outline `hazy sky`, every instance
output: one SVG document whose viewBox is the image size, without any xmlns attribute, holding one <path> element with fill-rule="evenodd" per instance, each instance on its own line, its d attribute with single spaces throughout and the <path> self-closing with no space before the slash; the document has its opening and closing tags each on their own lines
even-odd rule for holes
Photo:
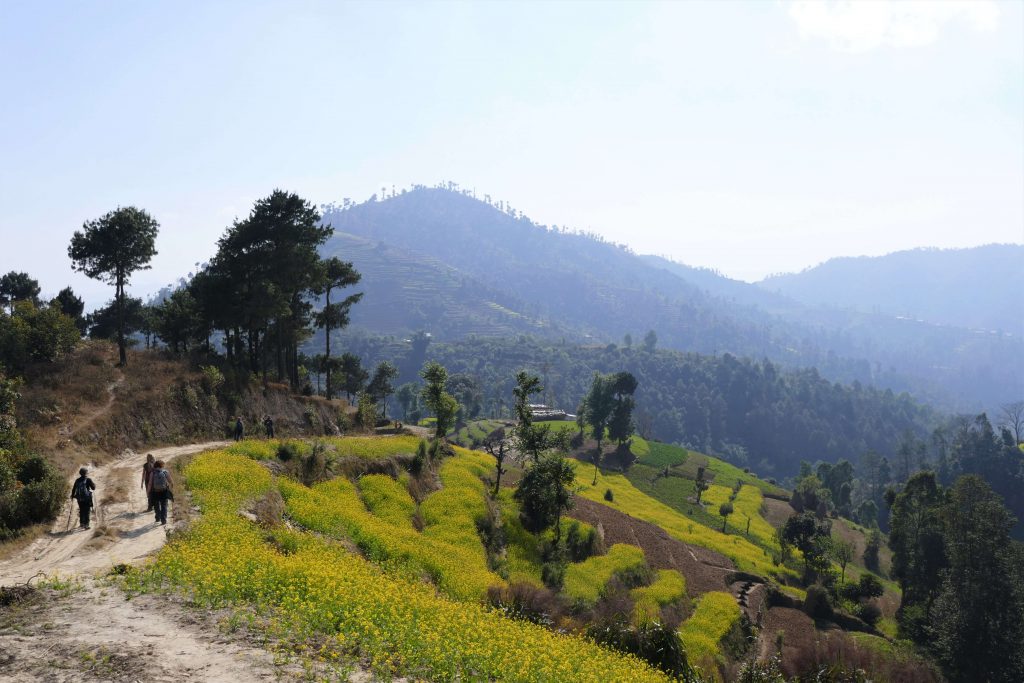
<svg viewBox="0 0 1024 683">
<path fill-rule="evenodd" d="M 0 271 L 28 269 L 50 294 L 70 282 L 97 304 L 107 289 L 71 273 L 65 247 L 74 229 L 120 204 L 150 209 L 162 224 L 154 270 L 135 277 L 135 293 L 149 293 L 209 257 L 223 228 L 276 186 L 293 190 L 317 203 L 368 197 L 380 188 L 449 180 L 508 201 L 539 222 L 589 229 L 646 253 L 658 253 L 746 280 L 806 267 L 836 255 L 878 254 L 919 246 L 953 247 L 1024 240 L 1024 20 L 1021 3 L 953 2 L 550 3 L 130 2 L 0 2 Z"/>
</svg>

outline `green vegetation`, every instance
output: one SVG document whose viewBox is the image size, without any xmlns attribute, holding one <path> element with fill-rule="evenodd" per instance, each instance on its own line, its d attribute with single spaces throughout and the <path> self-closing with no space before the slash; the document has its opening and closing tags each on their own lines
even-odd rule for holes
<svg viewBox="0 0 1024 683">
<path fill-rule="evenodd" d="M 186 468 L 186 480 L 204 513 L 187 534 L 180 535 L 165 547 L 153 565 L 128 577 L 128 585 L 139 591 L 168 586 L 184 590 L 202 606 L 258 608 L 262 617 L 254 626 L 296 648 L 315 640 L 318 649 L 305 652 L 328 665 L 362 662 L 381 678 L 400 676 L 433 680 L 475 679 L 522 681 L 556 680 L 602 682 L 612 680 L 663 681 L 667 678 L 632 656 L 614 653 L 578 636 L 556 634 L 542 626 L 506 618 L 474 601 L 457 601 L 437 594 L 434 588 L 405 573 L 405 567 L 384 561 L 384 570 L 319 535 L 284 528 L 262 529 L 237 515 L 238 508 L 276 486 L 288 493 L 290 514 L 330 532 L 386 524 L 367 513 L 351 489 L 332 481 L 317 488 L 334 487 L 342 496 L 324 495 L 283 479 L 274 480 L 268 471 L 248 458 L 220 451 L 200 455 Z M 457 487 L 463 459 L 470 470 L 487 456 L 461 452 L 449 462 L 457 463 L 447 482 Z"/>
<path fill-rule="evenodd" d="M 597 486 L 590 485 L 588 481 L 576 482 L 580 488 L 579 495 L 614 508 L 639 519 L 661 526 L 672 536 L 682 541 L 714 550 L 730 558 L 740 569 L 765 576 L 778 575 L 793 575 L 793 571 L 781 566 L 775 566 L 768 551 L 739 536 L 727 535 L 687 517 L 639 490 L 623 475 L 606 473 L 601 478 Z M 606 488 L 613 492 L 613 501 L 606 501 L 604 495 Z"/>
<path fill-rule="evenodd" d="M 54 519 L 64 503 L 67 495 L 66 485 L 61 474 L 43 459 L 29 450 L 19 432 L 14 415 L 15 403 L 19 397 L 18 388 L 20 383 L 6 378 L 0 371 L 0 542 L 18 536 L 23 528 L 35 523 L 50 521 Z"/>
<path fill-rule="evenodd" d="M 903 593 L 898 625 L 900 636 L 911 640 L 934 655 L 951 682 L 1018 680 L 1024 671 L 1024 653 L 1018 645 L 1024 637 L 1024 596 L 1019 589 L 1024 577 L 1024 552 L 1020 543 L 1011 542 L 1009 534 L 1015 522 L 998 495 L 976 475 L 961 476 L 949 489 L 942 488 L 931 471 L 913 475 L 901 492 L 890 494 L 893 521 L 889 540 L 893 551 L 893 575 L 900 583 Z"/>
<path fill-rule="evenodd" d="M 465 448 L 475 448 L 482 444 L 489 435 L 496 430 L 504 426 L 505 421 L 493 419 L 485 419 L 471 421 L 461 428 L 449 435 L 449 440 Z"/>
<path fill-rule="evenodd" d="M 125 317 L 126 287 L 134 271 L 148 269 L 150 260 L 156 255 L 155 242 L 159 227 L 157 221 L 144 210 L 133 207 L 122 207 L 108 213 L 98 219 L 85 222 L 82 230 L 74 233 L 68 251 L 74 269 L 92 278 L 101 280 L 115 287 L 114 305 L 117 316 L 117 332 L 116 336 L 121 367 L 127 364 L 126 348 L 128 343 Z"/>
<path fill-rule="evenodd" d="M 682 624 L 679 633 L 691 664 L 698 666 L 709 672 L 717 670 L 717 664 L 722 658 L 719 642 L 730 632 L 742 615 L 734 597 L 728 593 L 718 592 L 708 592 L 700 598 L 692 615 Z"/>
<path fill-rule="evenodd" d="M 657 570 L 654 581 L 648 586 L 634 588 L 631 593 L 636 605 L 638 617 L 642 619 L 658 619 L 660 608 L 679 602 L 686 597 L 686 584 L 685 579 L 677 570 Z"/>
<path fill-rule="evenodd" d="M 288 514 L 306 528 L 337 538 L 350 538 L 371 560 L 395 568 L 410 577 L 428 575 L 445 594 L 460 599 L 481 599 L 490 585 L 501 583 L 501 579 L 488 569 L 486 555 L 477 532 L 476 522 L 486 514 L 480 473 L 487 467 L 486 455 L 462 451 L 459 457 L 446 461 L 440 473 L 444 488 L 426 498 L 420 508 L 424 526 L 421 533 L 410 524 L 411 510 L 394 487 L 390 487 L 386 501 L 379 491 L 369 494 L 375 503 L 385 506 L 386 514 L 379 516 L 363 502 L 367 493 L 346 479 L 339 478 L 308 488 L 287 480 L 281 480 L 279 484 Z"/>
<path fill-rule="evenodd" d="M 590 605 L 596 602 L 608 581 L 615 577 L 642 576 L 647 568 L 643 551 L 635 546 L 619 544 L 610 547 L 607 554 L 589 558 L 583 562 L 569 565 L 565 573 L 564 586 L 565 594 L 577 601 Z"/>
</svg>

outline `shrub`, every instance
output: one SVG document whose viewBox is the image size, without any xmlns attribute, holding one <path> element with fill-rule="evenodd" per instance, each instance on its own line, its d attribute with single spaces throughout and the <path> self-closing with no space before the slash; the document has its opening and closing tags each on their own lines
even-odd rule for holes
<svg viewBox="0 0 1024 683">
<path fill-rule="evenodd" d="M 818 619 L 826 619 L 832 616 L 833 612 L 832 607 L 829 601 L 827 590 L 816 583 L 808 588 L 804 602 L 804 612 L 813 618 Z"/>
<path fill-rule="evenodd" d="M 428 458 L 427 444 L 426 440 L 420 440 L 414 457 L 410 466 L 411 472 L 415 475 L 419 475 L 423 470 Z"/>
<path fill-rule="evenodd" d="M 884 592 L 884 588 L 878 578 L 869 573 L 862 574 L 858 583 L 846 585 L 842 591 L 843 597 L 852 601 L 863 600 L 880 597 Z"/>
<path fill-rule="evenodd" d="M 600 552 L 600 538 L 596 529 L 588 525 L 582 525 L 574 519 L 570 524 L 566 536 L 566 548 L 569 558 L 573 562 L 581 562 Z"/>
<path fill-rule="evenodd" d="M 595 624 L 587 629 L 587 635 L 596 642 L 611 649 L 635 655 L 672 677 L 688 681 L 693 673 L 688 664 L 686 654 L 674 628 L 667 627 L 656 621 L 647 621 L 635 626 L 625 619 L 620 618 Z"/>
<path fill-rule="evenodd" d="M 863 555 L 864 566 L 868 569 L 875 572 L 879 571 L 879 553 L 881 542 L 881 533 L 876 529 L 872 529 L 868 536 Z"/>
<path fill-rule="evenodd" d="M 15 456 L 0 449 L 0 539 L 16 537 L 21 528 L 37 523 L 52 521 L 60 511 L 65 500 L 66 486 L 61 476 L 44 460 L 37 455 Z"/>
<path fill-rule="evenodd" d="M 277 456 L 282 462 L 287 462 L 301 457 L 301 452 L 297 443 L 293 442 L 281 442 L 277 449 Z"/>
<path fill-rule="evenodd" d="M 208 365 L 199 367 L 202 375 L 201 382 L 201 386 L 204 392 L 208 395 L 213 395 L 225 384 L 225 378 L 223 374 L 216 366 Z"/>
<path fill-rule="evenodd" d="M 579 432 L 575 432 L 570 438 L 569 443 L 570 447 L 574 449 L 580 449 L 584 444 L 584 435 Z"/>
<path fill-rule="evenodd" d="M 488 603 L 509 617 L 551 627 L 565 611 L 565 605 L 551 590 L 525 582 L 513 582 L 506 587 L 500 586 L 491 586 L 486 593 Z"/>
<path fill-rule="evenodd" d="M 863 602 L 858 604 L 853 614 L 869 625 L 873 627 L 877 624 L 881 617 L 881 611 L 878 605 L 873 602 Z"/>
<path fill-rule="evenodd" d="M 614 495 L 611 489 L 610 488 L 605 490 L 604 496 L 604 500 L 608 501 L 609 502 L 613 502 L 614 500 Z"/>
<path fill-rule="evenodd" d="M 558 560 L 551 560 L 543 562 L 541 570 L 541 575 L 544 585 L 554 590 L 561 590 L 564 584 L 566 569 L 566 564 Z"/>
</svg>

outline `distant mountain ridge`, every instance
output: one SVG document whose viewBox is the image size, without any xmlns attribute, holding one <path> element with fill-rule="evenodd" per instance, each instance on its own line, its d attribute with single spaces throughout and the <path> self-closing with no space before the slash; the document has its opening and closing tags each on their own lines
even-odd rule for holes
<svg viewBox="0 0 1024 683">
<path fill-rule="evenodd" d="M 652 256 L 642 256 L 590 236 L 551 229 L 467 195 L 441 188 L 419 188 L 384 199 L 325 211 L 324 220 L 337 231 L 322 251 L 352 261 L 364 276 L 365 301 L 353 309 L 353 326 L 370 332 L 403 335 L 422 328 L 440 340 L 458 340 L 468 335 L 495 336 L 526 334 L 571 342 L 621 343 L 627 333 L 638 343 L 648 329 L 655 329 L 662 347 L 705 353 L 767 358 L 791 367 L 816 367 L 833 381 L 860 382 L 898 391 L 909 390 L 917 397 L 953 409 L 974 410 L 1017 398 L 1024 376 L 1024 346 L 1019 338 L 994 338 L 965 329 L 898 319 L 892 315 L 809 305 L 781 293 Z"/>
<path fill-rule="evenodd" d="M 811 305 L 826 305 L 913 318 L 935 323 L 989 331 L 1000 331 L 1024 335 L 1024 244 L 991 244 L 967 249 L 916 249 L 875 257 L 838 257 L 799 273 L 772 276 L 757 283 L 760 287 Z"/>
</svg>

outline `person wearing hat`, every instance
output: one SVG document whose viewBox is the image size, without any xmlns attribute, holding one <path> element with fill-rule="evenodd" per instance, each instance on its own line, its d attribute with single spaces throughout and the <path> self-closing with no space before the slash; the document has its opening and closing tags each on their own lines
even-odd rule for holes
<svg viewBox="0 0 1024 683">
<path fill-rule="evenodd" d="M 80 526 L 84 529 L 90 529 L 90 514 L 93 507 L 93 492 L 96 488 L 94 482 L 87 476 L 88 472 L 87 468 L 83 467 L 79 470 L 80 477 L 74 481 L 70 499 L 77 500 L 79 507 Z"/>
</svg>

